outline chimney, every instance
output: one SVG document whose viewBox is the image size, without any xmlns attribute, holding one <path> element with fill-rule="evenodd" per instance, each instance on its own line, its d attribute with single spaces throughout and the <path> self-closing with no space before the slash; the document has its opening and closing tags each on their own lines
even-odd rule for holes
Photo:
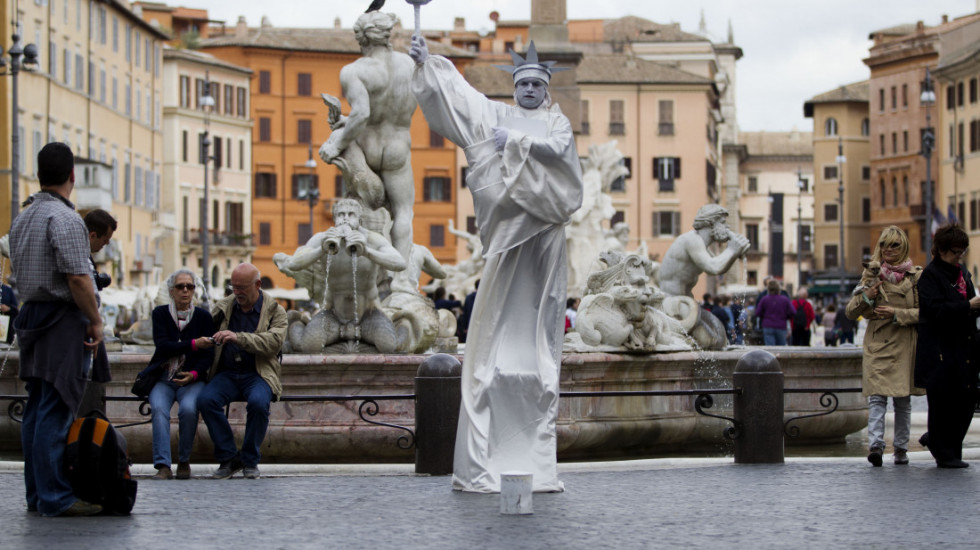
<svg viewBox="0 0 980 550">
<path fill-rule="evenodd" d="M 339 17 L 335 17 L 334 24 L 334 28 L 337 29 L 341 29 L 342 25 L 340 17 L 338 16 Z"/>
<path fill-rule="evenodd" d="M 261 19 L 261 21 L 260 25 L 263 30 L 270 29 L 271 29 L 273 25 L 272 25 L 270 20 L 267 15 L 263 15 Z"/>
<path fill-rule="evenodd" d="M 246 38 L 248 33 L 248 28 L 245 16 L 241 15 L 238 18 L 235 29 L 235 38 Z"/>
<path fill-rule="evenodd" d="M 948 15 L 947 14 L 943 14 L 941 19 L 943 24 L 948 23 L 949 19 Z"/>
<path fill-rule="evenodd" d="M 453 30 L 456 32 L 461 32 L 465 31 L 465 17 L 456 17 L 454 20 L 454 26 Z"/>
</svg>

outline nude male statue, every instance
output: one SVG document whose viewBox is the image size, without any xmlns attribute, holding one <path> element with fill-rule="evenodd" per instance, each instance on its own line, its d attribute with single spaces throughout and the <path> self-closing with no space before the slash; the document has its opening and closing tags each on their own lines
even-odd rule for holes
<svg viewBox="0 0 980 550">
<path fill-rule="evenodd" d="M 718 275 L 727 272 L 738 258 L 742 257 L 748 251 L 750 244 L 746 237 L 732 232 L 728 227 L 726 222 L 729 214 L 725 208 L 716 204 L 708 204 L 700 208 L 693 223 L 694 230 L 679 236 L 669 248 L 658 271 L 659 286 L 666 294 L 676 296 L 691 296 L 694 288 L 702 271 L 711 275 Z M 728 243 L 727 248 L 714 257 L 707 248 L 712 242 Z"/>
<path fill-rule="evenodd" d="M 353 27 L 364 56 L 341 69 L 340 78 L 343 94 L 352 107 L 346 118 L 339 114 L 340 103 L 337 99 L 324 95 L 324 100 L 330 109 L 331 136 L 319 149 L 319 155 L 325 162 L 338 165 L 356 195 L 366 207 L 372 210 L 387 206 L 392 216 L 391 241 L 404 260 L 409 259 L 412 243 L 412 224 L 415 190 L 410 157 L 411 148 L 410 125 L 417 103 L 409 88 L 415 64 L 408 55 L 393 51 L 388 38 L 397 19 L 393 14 L 374 11 L 360 15 Z"/>
<path fill-rule="evenodd" d="M 341 199 L 334 204 L 333 214 L 336 225 L 326 231 L 315 235 L 291 257 L 278 253 L 273 259 L 282 270 L 302 271 L 315 265 L 320 259 L 329 256 L 323 307 L 305 327 L 302 322 L 292 322 L 289 328 L 289 339 L 294 352 L 319 352 L 325 347 L 340 341 L 361 341 L 374 345 L 380 353 L 392 353 L 396 346 L 393 324 L 382 311 L 377 284 L 379 269 L 398 272 L 406 269 L 406 261 L 383 236 L 360 226 L 361 204 L 352 199 Z M 354 267 L 356 256 L 356 278 Z"/>
</svg>

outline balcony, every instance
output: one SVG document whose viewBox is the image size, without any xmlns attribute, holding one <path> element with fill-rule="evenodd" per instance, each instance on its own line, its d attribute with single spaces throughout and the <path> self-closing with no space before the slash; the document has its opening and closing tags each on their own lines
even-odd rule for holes
<svg viewBox="0 0 980 550">
<path fill-rule="evenodd" d="M 208 236 L 208 240 L 209 246 L 239 248 L 255 248 L 254 239 L 253 234 L 247 234 L 228 232 L 221 232 L 212 230 Z M 185 229 L 182 234 L 182 240 L 181 244 L 185 246 L 201 246 L 201 234 L 199 229 Z"/>
<path fill-rule="evenodd" d="M 76 180 L 74 201 L 77 209 L 81 211 L 100 209 L 111 211 L 113 198 L 112 187 L 112 170 L 111 166 L 85 159 L 76 159 L 76 173 L 79 177 Z"/>
</svg>

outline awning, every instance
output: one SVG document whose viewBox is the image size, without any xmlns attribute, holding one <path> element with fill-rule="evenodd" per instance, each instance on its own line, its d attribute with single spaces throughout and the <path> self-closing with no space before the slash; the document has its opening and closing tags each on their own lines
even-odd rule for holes
<svg viewBox="0 0 980 550">
<path fill-rule="evenodd" d="M 807 287 L 808 293 L 812 295 L 815 294 L 836 294 L 840 292 L 840 284 L 835 284 L 833 285 L 816 285 Z M 847 287 L 845 284 L 845 290 Z"/>
</svg>

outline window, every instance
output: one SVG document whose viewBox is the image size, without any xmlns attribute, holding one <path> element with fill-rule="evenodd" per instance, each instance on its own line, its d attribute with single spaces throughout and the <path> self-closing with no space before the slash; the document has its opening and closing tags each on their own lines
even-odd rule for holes
<svg viewBox="0 0 980 550">
<path fill-rule="evenodd" d="M 621 210 L 616 210 L 612 216 L 609 221 L 609 226 L 615 228 L 616 224 L 625 222 L 625 212 Z"/>
<path fill-rule="evenodd" d="M 902 104 L 903 108 L 907 108 L 908 106 L 908 84 L 903 82 L 902 87 Z"/>
<path fill-rule="evenodd" d="M 824 221 L 829 222 L 838 221 L 838 204 L 834 203 L 825 203 L 824 206 Z"/>
<path fill-rule="evenodd" d="M 908 132 L 907 130 L 903 130 L 903 152 L 907 153 L 909 149 L 909 139 Z"/>
<path fill-rule="evenodd" d="M 892 86 L 890 90 L 891 92 L 891 107 L 894 111 L 897 107 L 897 90 L 896 86 Z"/>
<path fill-rule="evenodd" d="M 213 113 L 217 114 L 221 112 L 221 84 L 213 81 L 209 83 L 209 89 L 208 91 L 214 102 L 214 105 L 212 109 Z"/>
<path fill-rule="evenodd" d="M 466 223 L 467 232 L 474 235 L 478 235 L 478 229 L 475 216 L 467 216 Z"/>
<path fill-rule="evenodd" d="M 182 161 L 187 163 L 188 159 L 188 131 L 183 129 L 182 134 Z"/>
<path fill-rule="evenodd" d="M 315 189 L 319 189 L 318 174 L 301 173 L 292 175 L 291 195 L 293 199 L 308 199 L 310 191 Z"/>
<path fill-rule="evenodd" d="M 898 200 L 899 194 L 897 178 L 893 176 L 892 183 L 893 202 L 893 207 L 898 207 Z"/>
<path fill-rule="evenodd" d="M 836 119 L 832 117 L 826 119 L 825 124 L 825 136 L 836 136 L 838 132 L 838 127 Z"/>
<path fill-rule="evenodd" d="M 445 143 L 444 137 L 433 130 L 430 129 L 429 136 L 429 146 L 433 148 L 440 148 L 444 147 Z"/>
<path fill-rule="evenodd" d="M 625 104 L 623 100 L 610 100 L 609 105 L 609 135 L 625 135 Z"/>
<path fill-rule="evenodd" d="M 263 70 L 259 74 L 259 94 L 271 94 L 271 72 Z"/>
<path fill-rule="evenodd" d="M 276 173 L 258 172 L 255 175 L 255 187 L 254 196 L 257 198 L 276 198 L 277 194 L 276 183 Z"/>
<path fill-rule="evenodd" d="M 297 95 L 302 96 L 312 96 L 312 77 L 311 73 L 299 73 L 298 76 L 297 91 Z"/>
<path fill-rule="evenodd" d="M 758 193 L 758 176 L 747 176 L 747 191 L 750 193 Z"/>
<path fill-rule="evenodd" d="M 119 52 L 119 31 L 118 18 L 113 17 L 112 22 L 112 48 L 114 52 Z"/>
<path fill-rule="evenodd" d="M 885 135 L 881 134 L 879 137 L 880 152 L 881 156 L 885 156 L 886 152 L 885 147 Z"/>
<path fill-rule="evenodd" d="M 673 100 L 659 100 L 659 117 L 658 134 L 664 136 L 670 136 L 674 135 L 674 119 L 673 115 L 674 109 L 674 104 Z"/>
<path fill-rule="evenodd" d="M 342 175 L 339 174 L 335 176 L 334 185 L 334 196 L 337 198 L 343 198 L 347 196 L 347 186 L 345 181 Z"/>
<path fill-rule="evenodd" d="M 118 81 L 117 77 L 113 76 L 112 81 L 112 87 L 111 91 L 112 97 L 112 109 L 118 109 Z"/>
<path fill-rule="evenodd" d="M 271 142 L 271 119 L 267 117 L 259 117 L 259 142 Z"/>
<path fill-rule="evenodd" d="M 259 224 L 259 245 L 271 245 L 271 224 L 267 222 L 263 222 Z"/>
<path fill-rule="evenodd" d="M 879 184 L 880 207 L 884 208 L 886 205 L 886 189 L 885 182 L 884 178 L 881 178 Z"/>
<path fill-rule="evenodd" d="M 829 269 L 838 267 L 838 244 L 824 244 L 824 265 L 825 269 Z"/>
<path fill-rule="evenodd" d="M 802 177 L 798 181 L 798 185 L 800 189 L 801 189 L 803 193 L 810 193 L 810 182 L 808 178 Z"/>
<path fill-rule="evenodd" d="M 245 158 L 245 145 L 244 140 L 239 140 L 239 156 L 238 154 L 239 162 L 239 170 L 244 170 Z"/>
<path fill-rule="evenodd" d="M 681 175 L 681 159 L 676 157 L 657 157 L 653 159 L 653 172 L 655 177 L 659 183 L 659 191 L 664 192 L 670 192 L 674 191 L 674 180 L 680 179 Z"/>
<path fill-rule="evenodd" d="M 199 132 L 198 137 L 198 164 L 205 164 L 207 161 L 206 157 L 207 153 L 205 149 L 204 141 L 206 133 Z"/>
<path fill-rule="evenodd" d="M 863 165 L 861 168 L 861 175 L 862 181 L 870 181 L 871 177 L 871 167 L 868 165 Z"/>
<path fill-rule="evenodd" d="M 964 103 L 964 85 L 963 81 L 959 81 L 956 86 L 957 104 L 958 107 L 963 107 Z"/>
<path fill-rule="evenodd" d="M 125 86 L 125 114 L 129 117 L 132 113 L 132 89 L 131 84 L 127 82 Z"/>
<path fill-rule="evenodd" d="M 428 202 L 451 202 L 451 178 L 442 176 L 430 176 L 423 179 L 423 201 Z"/>
<path fill-rule="evenodd" d="M 214 167 L 216 173 L 223 164 L 223 152 L 222 139 L 218 136 L 214 136 L 213 140 L 214 146 L 213 158 L 214 162 Z"/>
<path fill-rule="evenodd" d="M 224 114 L 228 115 L 232 115 L 234 112 L 234 102 L 235 88 L 230 85 L 225 85 L 224 90 Z"/>
<path fill-rule="evenodd" d="M 862 197 L 862 222 L 871 222 L 871 201 L 869 197 Z"/>
<path fill-rule="evenodd" d="M 589 108 L 590 104 L 589 100 L 581 100 L 581 135 L 590 135 L 590 123 Z"/>
<path fill-rule="evenodd" d="M 84 59 L 81 54 L 75 54 L 75 88 L 78 90 L 84 90 Z"/>
<path fill-rule="evenodd" d="M 441 225 L 429 225 L 429 248 L 438 247 L 445 247 L 445 227 Z"/>
<path fill-rule="evenodd" d="M 810 225 L 804 224 L 800 226 L 800 236 L 801 240 L 799 244 L 799 252 L 804 253 L 812 252 L 812 229 Z"/>
<path fill-rule="evenodd" d="M 300 144 L 308 144 L 312 143 L 312 120 L 301 119 L 297 121 L 297 142 Z"/>
<path fill-rule="evenodd" d="M 866 137 L 870 135 L 870 120 L 867 118 L 863 118 L 861 125 L 861 135 Z"/>
<path fill-rule="evenodd" d="M 977 215 L 978 217 L 977 200 L 978 199 L 974 198 L 970 201 L 970 216 L 969 227 L 971 231 L 977 230 L 978 224 Z"/>
<path fill-rule="evenodd" d="M 838 180 L 838 165 L 825 165 L 823 168 L 823 180 Z"/>
<path fill-rule="evenodd" d="M 748 285 L 754 286 L 758 284 L 758 272 L 755 270 L 748 270 L 747 273 L 747 281 L 746 281 Z"/>
<path fill-rule="evenodd" d="M 885 108 L 885 92 L 884 88 L 883 88 L 879 90 L 879 112 L 884 112 Z"/>
<path fill-rule="evenodd" d="M 974 120 L 970 122 L 970 136 L 969 140 L 970 144 L 969 149 L 971 153 L 977 151 L 980 146 L 980 120 Z"/>
<path fill-rule="evenodd" d="M 910 190 L 909 186 L 908 175 L 903 175 L 903 193 L 904 203 L 906 206 L 910 205 Z"/>
<path fill-rule="evenodd" d="M 680 212 L 663 211 L 661 212 L 653 212 L 653 237 L 673 237 L 680 234 Z"/>
<path fill-rule="evenodd" d="M 755 223 L 747 223 L 745 226 L 745 235 L 748 240 L 750 245 L 749 250 L 754 251 L 760 250 L 759 243 L 759 225 Z"/>
<path fill-rule="evenodd" d="M 955 86 L 949 85 L 946 89 L 946 104 L 947 110 L 953 110 L 955 107 Z"/>
<path fill-rule="evenodd" d="M 181 75 L 179 78 L 179 106 L 185 108 L 190 108 L 190 76 Z"/>
<path fill-rule="evenodd" d="M 459 179 L 461 188 L 466 188 L 466 183 L 468 172 L 469 166 L 463 166 L 460 170 L 460 177 Z"/>
<path fill-rule="evenodd" d="M 236 90 L 237 94 L 236 109 L 236 115 L 240 117 L 247 117 L 247 92 L 246 88 L 242 87 L 237 87 Z"/>
<path fill-rule="evenodd" d="M 892 148 L 892 152 L 893 154 L 897 154 L 897 134 L 896 132 L 892 132 L 891 137 Z"/>
<path fill-rule="evenodd" d="M 127 62 L 131 62 L 132 40 L 132 26 L 128 22 L 125 26 L 125 59 Z"/>
<path fill-rule="evenodd" d="M 303 244 L 307 242 L 311 239 L 312 235 L 312 226 L 308 223 L 297 223 L 298 244 Z"/>
<path fill-rule="evenodd" d="M 197 110 L 201 108 L 201 99 L 205 94 L 205 86 L 206 84 L 204 80 L 196 77 L 195 82 L 195 97 L 194 106 Z"/>
<path fill-rule="evenodd" d="M 970 79 L 969 84 L 969 102 L 972 104 L 977 103 L 978 99 L 978 79 L 975 77 Z"/>
</svg>

